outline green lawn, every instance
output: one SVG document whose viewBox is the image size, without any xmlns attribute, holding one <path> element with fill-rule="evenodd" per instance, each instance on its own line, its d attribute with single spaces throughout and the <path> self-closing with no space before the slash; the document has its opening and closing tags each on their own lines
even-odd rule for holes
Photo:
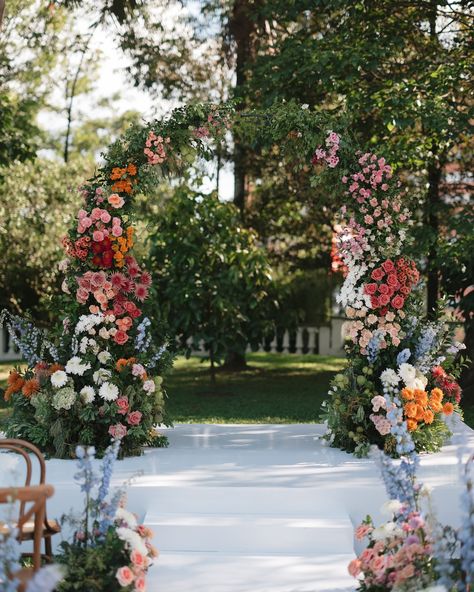
<svg viewBox="0 0 474 592">
<path fill-rule="evenodd" d="M 204 364 L 197 358 L 177 358 L 173 372 L 167 379 L 168 408 L 174 422 L 256 423 L 261 422 L 276 423 L 317 422 L 320 405 L 325 398 L 331 377 L 344 367 L 345 359 L 312 355 L 252 354 L 248 356 L 249 370 L 239 373 L 218 372 L 217 384 L 211 385 L 208 364 Z M 0 368 L 0 386 L 4 386 L 11 364 L 1 363 Z M 465 409 L 465 422 L 474 427 L 474 405 Z M 4 403 L 0 398 L 0 420 L 8 413 Z"/>
</svg>

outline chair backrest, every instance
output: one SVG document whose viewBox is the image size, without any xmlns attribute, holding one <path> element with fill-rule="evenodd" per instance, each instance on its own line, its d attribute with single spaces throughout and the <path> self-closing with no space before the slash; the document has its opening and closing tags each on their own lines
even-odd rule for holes
<svg viewBox="0 0 474 592">
<path fill-rule="evenodd" d="M 41 485 L 37 486 L 12 488 L 0 488 L 0 504 L 8 504 L 18 500 L 25 508 L 18 526 L 19 531 L 25 523 L 34 517 L 33 557 L 33 570 L 36 571 L 41 567 L 41 548 L 43 532 L 43 527 L 45 516 L 46 500 L 52 496 L 54 492 L 53 486 L 49 485 Z"/>
<path fill-rule="evenodd" d="M 3 449 L 13 453 L 19 454 L 24 460 L 26 469 L 24 487 L 30 487 L 32 484 L 33 469 L 32 456 L 36 461 L 39 468 L 39 480 L 32 485 L 45 485 L 46 466 L 44 457 L 40 450 L 34 445 L 24 440 L 16 439 L 0 439 L 0 450 Z M 24 524 L 23 516 L 25 511 L 25 502 L 20 500 L 18 522 Z M 47 516 L 45 510 L 44 515 L 44 523 L 47 524 Z M 21 531 L 19 537 L 21 540 Z"/>
</svg>

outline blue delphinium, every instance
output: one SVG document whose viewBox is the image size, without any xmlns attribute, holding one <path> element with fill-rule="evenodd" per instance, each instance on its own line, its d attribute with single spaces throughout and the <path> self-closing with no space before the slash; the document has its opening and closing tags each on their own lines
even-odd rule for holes
<svg viewBox="0 0 474 592">
<path fill-rule="evenodd" d="M 380 350 L 380 344 L 384 337 L 382 332 L 378 330 L 375 330 L 366 348 L 368 361 L 372 364 L 376 361 Z"/>
<path fill-rule="evenodd" d="M 151 335 L 147 332 L 147 328 L 151 325 L 151 321 L 148 317 L 144 317 L 144 318 L 140 323 L 137 328 L 137 334 L 135 340 L 135 350 L 139 352 L 143 352 L 147 351 L 151 343 Z"/>
<path fill-rule="evenodd" d="M 426 373 L 433 365 L 432 352 L 438 353 L 438 335 L 442 327 L 433 324 L 429 324 L 423 328 L 423 332 L 419 337 L 415 347 L 414 355 L 415 365 L 421 372 Z"/>
<path fill-rule="evenodd" d="M 4 592 L 16 592 L 19 582 L 16 580 L 9 580 L 8 575 L 13 573 L 20 569 L 19 561 L 20 553 L 20 546 L 16 538 L 16 531 L 12 526 L 8 524 L 9 530 L 8 534 L 1 535 L 0 540 L 0 589 Z"/>
<path fill-rule="evenodd" d="M 164 345 L 160 347 L 158 351 L 151 357 L 147 366 L 151 369 L 155 367 L 157 363 L 161 358 L 167 349 L 167 344 L 164 344 Z"/>
<path fill-rule="evenodd" d="M 397 356 L 396 363 L 397 361 L 397 366 L 399 366 L 404 363 L 408 362 L 409 358 L 411 357 L 411 353 L 410 349 L 406 348 L 400 352 Z"/>
</svg>

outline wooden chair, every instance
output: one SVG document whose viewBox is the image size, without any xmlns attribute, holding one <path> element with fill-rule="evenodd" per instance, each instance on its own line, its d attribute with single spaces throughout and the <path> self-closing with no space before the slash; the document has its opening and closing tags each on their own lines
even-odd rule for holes
<svg viewBox="0 0 474 592">
<path fill-rule="evenodd" d="M 5 504 L 19 501 L 23 509 L 18 524 L 14 525 L 21 531 L 30 521 L 33 525 L 33 552 L 32 554 L 33 566 L 28 568 L 24 568 L 11 575 L 11 579 L 16 579 L 20 582 L 18 592 L 22 592 L 25 590 L 27 583 L 41 566 L 42 557 L 41 550 L 46 512 L 46 500 L 52 496 L 54 492 L 54 488 L 50 485 L 33 486 L 14 488 L 0 488 L 0 504 Z M 8 527 L 3 527 L 6 531 Z"/>
<path fill-rule="evenodd" d="M 39 482 L 37 485 L 45 485 L 46 469 L 45 461 L 43 455 L 37 447 L 27 441 L 16 439 L 0 439 L 0 451 L 3 449 L 20 455 L 24 460 L 26 467 L 26 476 L 24 486 L 30 488 L 32 479 L 33 467 L 32 458 L 36 460 L 39 467 Z M 45 552 L 43 556 L 47 561 L 51 561 L 53 556 L 51 538 L 56 534 L 61 533 L 61 528 L 56 520 L 48 520 L 45 508 L 43 523 L 42 536 L 45 542 Z M 33 540 L 34 538 L 35 526 L 33 520 L 24 520 L 25 502 L 21 502 L 19 510 L 18 525 L 22 525 L 19 529 L 18 537 L 20 541 Z M 0 534 L 4 527 L 0 523 Z"/>
</svg>

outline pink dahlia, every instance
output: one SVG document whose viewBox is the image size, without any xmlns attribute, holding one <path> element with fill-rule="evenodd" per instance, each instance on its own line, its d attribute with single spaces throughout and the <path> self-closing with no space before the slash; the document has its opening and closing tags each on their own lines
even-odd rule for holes
<svg viewBox="0 0 474 592">
<path fill-rule="evenodd" d="M 141 284 L 136 284 L 134 293 L 136 298 L 140 301 L 144 301 L 148 296 L 148 289 L 145 285 Z"/>
</svg>

